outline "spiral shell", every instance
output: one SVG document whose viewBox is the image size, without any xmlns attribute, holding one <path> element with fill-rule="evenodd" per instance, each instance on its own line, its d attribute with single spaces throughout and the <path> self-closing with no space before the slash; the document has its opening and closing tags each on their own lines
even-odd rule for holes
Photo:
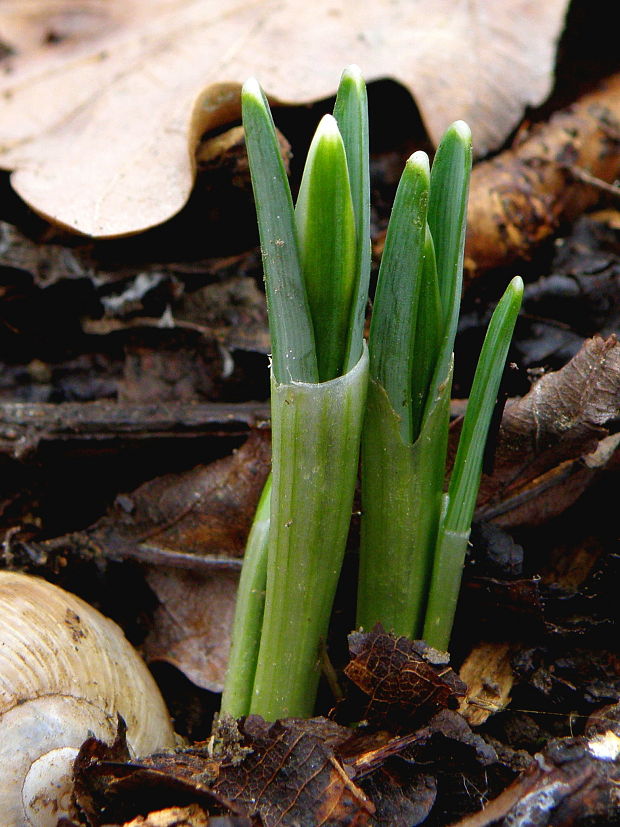
<svg viewBox="0 0 620 827">
<path fill-rule="evenodd" d="M 174 746 L 174 734 L 167 711 L 155 683 L 146 666 L 127 641 L 119 627 L 80 599 L 43 580 L 25 575 L 0 571 L 0 824 L 4 827 L 55 827 L 58 818 L 67 813 L 71 790 L 72 763 L 83 741 L 91 734 L 108 743 L 115 739 L 118 713 L 126 722 L 129 750 L 137 756 Z"/>
</svg>

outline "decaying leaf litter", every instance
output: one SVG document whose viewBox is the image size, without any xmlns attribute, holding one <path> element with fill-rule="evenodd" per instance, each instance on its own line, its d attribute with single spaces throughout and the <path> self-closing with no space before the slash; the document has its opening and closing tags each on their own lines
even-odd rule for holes
<svg viewBox="0 0 620 827">
<path fill-rule="evenodd" d="M 271 758 L 306 794 L 299 813 L 333 813 L 332 823 L 451 823 L 499 794 L 489 811 L 465 823 L 487 824 L 509 815 L 513 823 L 524 823 L 533 810 L 515 808 L 524 797 L 532 808 L 551 798 L 550 824 L 575 823 L 583 809 L 613 824 L 608 793 L 614 784 L 613 737 L 602 738 L 613 724 L 618 685 L 613 639 L 616 528 L 602 500 L 614 480 L 618 394 L 613 302 L 594 301 L 617 290 L 617 239 L 612 198 L 608 213 L 594 214 L 559 247 L 542 278 L 563 277 L 559 285 L 531 282 L 532 311 L 523 319 L 527 338 L 517 340 L 507 387 L 524 398 L 509 403 L 494 455 L 500 489 L 489 476 L 479 512 L 485 519 L 472 547 L 451 666 L 477 664 L 466 694 L 402 732 L 392 719 L 388 731 L 361 688 L 339 679 L 345 698 L 335 714 L 338 723 L 370 719 L 358 739 L 330 723 L 294 724 L 274 731 L 254 722 L 241 729 L 231 771 L 245 746 Z M 156 668 L 186 734 L 207 738 L 206 715 L 217 705 L 207 690 L 192 690 L 196 661 L 175 632 L 188 630 L 175 605 L 175 583 L 205 578 L 219 594 L 238 568 L 239 536 L 251 510 L 247 494 L 231 490 L 234 541 L 203 531 L 229 489 L 230 471 L 210 461 L 227 455 L 253 432 L 262 442 L 267 407 L 246 400 L 266 397 L 265 326 L 258 299 L 259 264 L 255 253 L 148 267 L 130 241 L 86 244 L 29 219 L 20 227 L 45 233 L 59 245 L 44 267 L 7 260 L 2 351 L 12 353 L 2 410 L 2 448 L 11 483 L 3 482 L 4 551 L 8 564 L 29 568 L 65 583 L 118 617 L 136 643 L 158 640 L 181 672 L 162 662 Z M 93 764 L 85 752 L 81 806 L 92 823 L 115 811 L 118 823 L 207 823 L 205 813 L 229 811 L 226 823 L 253 823 L 237 779 L 218 759 L 217 743 L 205 743 L 201 749 L 152 766 Z M 278 749 L 289 743 L 306 755 L 317 754 L 318 787 L 278 759 Z M 264 823 L 281 823 L 288 805 L 276 783 L 267 788 L 259 809 Z M 462 341 L 475 336 L 475 316 L 484 315 L 490 281 L 470 291 Z M 560 368 L 574 355 L 572 364 L 529 389 L 525 369 Z M 221 647 L 221 632 L 202 629 L 197 651 Z M 50 244 L 33 243 L 25 236 L 22 245 L 35 262 L 44 261 Z M 605 158 L 614 146 L 614 108 L 610 100 L 606 116 Z M 214 310 L 208 298 L 221 284 L 225 300 Z M 570 297 L 589 307 L 587 320 L 570 308 Z M 331 651 L 337 668 L 347 661 L 335 639 Z M 324 713 L 334 705 L 327 687 L 321 699 Z M 346 584 L 337 622 L 347 617 Z M 569 316 L 554 318 L 561 297 Z M 239 396 L 250 377 L 256 394 Z M 157 578 L 154 598 L 144 566 Z M 454 709 L 456 704 L 474 726 L 473 733 Z M 377 658 L 378 667 L 391 669 L 394 660 Z M 242 449 L 239 463 L 250 470 L 252 463 Z M 266 465 L 258 463 L 255 495 Z M 3 230 L 14 241 L 17 233 L 11 222 Z M 161 810 L 141 822 L 138 811 Z M 547 742 L 544 754 L 533 764 L 531 757 Z M 584 381 L 588 391 L 580 396 L 574 388 Z M 560 399 L 563 428 L 554 414 Z M 181 302 L 189 308 L 184 319 L 177 311 Z M 168 791 L 157 799 L 152 791 L 163 786 Z M 256 323 L 248 338 L 238 331 Z M 63 405 L 75 417 L 65 424 Z M 590 183 L 588 193 L 605 191 Z"/>
</svg>

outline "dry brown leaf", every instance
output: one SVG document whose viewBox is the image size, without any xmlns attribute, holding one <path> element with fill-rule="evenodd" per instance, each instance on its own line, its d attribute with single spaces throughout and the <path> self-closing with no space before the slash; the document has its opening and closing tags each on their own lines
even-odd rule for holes
<svg viewBox="0 0 620 827">
<path fill-rule="evenodd" d="M 619 448 L 619 436 L 607 430 L 620 416 L 620 344 L 614 335 L 606 339 L 597 336 L 586 341 L 574 358 L 560 370 L 543 376 L 522 399 L 511 400 L 507 405 L 502 421 L 492 476 L 483 476 L 479 493 L 477 516 L 482 519 L 493 519 L 506 526 L 541 523 L 560 513 L 577 499 L 599 471 L 609 466 Z"/>
<path fill-rule="evenodd" d="M 143 645 L 143 652 L 148 661 L 164 661 L 173 665 L 197 686 L 215 692 L 222 692 L 230 645 L 230 639 L 238 581 L 238 573 L 223 571 L 206 574 L 152 566 L 147 569 L 146 580 L 155 593 L 160 603 L 153 616 L 153 629 Z"/>
<path fill-rule="evenodd" d="M 136 547 L 135 556 L 145 562 L 157 560 L 157 565 L 147 566 L 146 579 L 160 602 L 153 616 L 153 627 L 144 645 L 146 659 L 168 662 L 184 673 L 194 684 L 212 691 L 221 691 L 228 657 L 239 569 L 227 566 L 241 556 L 258 498 L 269 467 L 270 443 L 265 432 L 255 431 L 241 448 L 232 455 L 180 474 L 171 474 L 148 481 L 133 492 L 120 498 L 112 512 L 93 526 L 88 534 L 110 555 L 121 553 L 128 546 Z M 222 565 L 201 571 L 197 565 L 205 555 Z M 187 568 L 178 568 L 180 559 Z"/>
<path fill-rule="evenodd" d="M 11 182 L 23 199 L 44 216 L 90 236 L 126 234 L 159 224 L 182 208 L 193 185 L 194 151 L 199 135 L 238 116 L 239 85 L 250 75 L 256 75 L 274 101 L 304 103 L 333 94 L 343 66 L 358 62 L 368 80 L 386 76 L 404 84 L 414 95 L 433 141 L 456 118 L 464 118 L 472 127 L 477 152 L 482 154 L 501 143 L 518 122 L 525 106 L 541 103 L 550 90 L 556 41 L 562 29 L 568 1 L 494 0 L 473 5 L 446 0 L 377 0 L 373 3 L 321 0 L 311 4 L 273 0 L 249 3 L 207 0 L 56 0 L 33 4 L 30 0 L 4 0 L 0 7 L 0 33 L 4 71 L 0 85 L 4 111 L 0 126 L 0 165 L 16 171 Z"/>
<path fill-rule="evenodd" d="M 465 695 L 466 686 L 448 666 L 446 653 L 439 652 L 426 645 L 423 641 L 413 641 L 385 633 L 378 624 L 372 632 L 354 632 L 349 635 L 349 647 L 351 659 L 344 671 L 346 675 L 369 699 L 363 716 L 374 725 L 395 729 L 411 724 L 411 720 L 426 720 L 442 709 L 458 707 L 458 699 Z"/>
</svg>

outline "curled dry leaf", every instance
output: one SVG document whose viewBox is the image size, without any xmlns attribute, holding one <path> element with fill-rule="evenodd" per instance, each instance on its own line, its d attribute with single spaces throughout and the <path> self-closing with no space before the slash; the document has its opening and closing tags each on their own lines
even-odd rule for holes
<svg viewBox="0 0 620 827">
<path fill-rule="evenodd" d="M 449 123 L 459 117 L 471 123 L 478 153 L 485 153 L 502 142 L 518 122 L 525 106 L 540 103 L 550 91 L 555 45 L 563 25 L 567 0 L 536 4 L 528 0 L 492 0 L 474 7 L 449 0 L 362 3 L 346 0 L 338 4 L 320 0 L 310 5 L 272 0 L 251 4 L 197 0 L 114 0 L 101 4 L 60 0 L 52 4 L 15 0 L 0 7 L 4 71 L 0 86 L 4 106 L 0 135 L 1 165 L 16 171 L 11 181 L 18 192 L 38 213 L 87 235 L 108 236 L 131 233 L 160 223 L 183 207 L 193 184 L 195 147 L 202 133 L 239 117 L 239 86 L 250 74 L 259 77 L 268 94 L 277 102 L 300 103 L 332 95 L 344 65 L 358 62 L 368 80 L 389 77 L 404 84 L 415 97 L 427 127 L 435 142 Z"/>
<path fill-rule="evenodd" d="M 492 475 L 483 477 L 479 495 L 477 517 L 483 519 L 493 519 L 505 526 L 541 523 L 560 513 L 577 499 L 601 468 L 605 468 L 617 453 L 620 437 L 608 430 L 620 417 L 620 344 L 614 335 L 606 339 L 595 337 L 588 340 L 576 356 L 559 371 L 545 375 L 535 383 L 526 396 L 507 404 L 502 422 Z"/>
</svg>

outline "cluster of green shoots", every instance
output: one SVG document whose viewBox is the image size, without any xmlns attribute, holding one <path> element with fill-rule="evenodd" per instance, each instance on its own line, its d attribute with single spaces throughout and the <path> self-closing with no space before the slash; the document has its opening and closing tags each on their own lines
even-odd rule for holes
<svg viewBox="0 0 620 827">
<path fill-rule="evenodd" d="M 431 168 L 425 152 L 415 152 L 407 161 L 394 202 L 377 283 L 368 346 L 363 338 L 370 269 L 370 200 L 366 87 L 357 66 L 343 73 L 333 113 L 322 118 L 309 149 L 297 200 L 294 207 L 269 106 L 256 80 L 249 80 L 242 89 L 242 111 L 261 242 L 272 346 L 272 471 L 261 497 L 248 541 L 240 583 L 222 711 L 237 717 L 255 712 L 267 719 L 312 715 L 319 675 L 320 648 L 326 636 L 349 529 L 361 445 L 362 514 L 357 624 L 369 630 L 379 621 L 386 629 L 447 650 L 478 488 L 487 433 L 522 295 L 521 279 L 513 279 L 493 314 L 481 353 L 447 490 L 445 484 L 453 350 L 460 302 L 467 198 L 471 164 L 471 133 L 464 122 L 455 122 L 444 135 Z"/>
</svg>

